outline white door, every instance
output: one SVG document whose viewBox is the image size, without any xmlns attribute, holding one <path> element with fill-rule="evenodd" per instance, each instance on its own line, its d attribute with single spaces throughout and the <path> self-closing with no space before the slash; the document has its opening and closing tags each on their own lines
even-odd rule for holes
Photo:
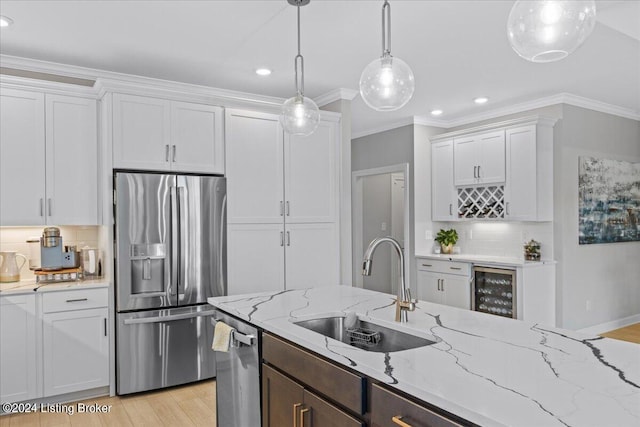
<svg viewBox="0 0 640 427">
<path fill-rule="evenodd" d="M 418 270 L 417 275 L 417 299 L 420 300 L 436 303 L 442 303 L 443 298 L 443 294 L 440 290 L 440 285 L 441 275 L 435 273 Z"/>
<path fill-rule="evenodd" d="M 47 223 L 59 225 L 98 225 L 98 200 L 97 115 L 95 100 L 75 97 L 47 94 L 45 99 L 46 107 L 46 205 Z"/>
<path fill-rule="evenodd" d="M 477 181 L 477 165 L 479 164 L 477 139 L 472 136 L 454 139 L 454 181 L 456 186 L 465 185 L 474 185 Z"/>
<path fill-rule="evenodd" d="M 0 398 L 1 402 L 18 402 L 38 397 L 37 384 L 36 326 L 35 295 L 0 296 Z"/>
<path fill-rule="evenodd" d="M 338 156 L 336 140 L 337 127 L 335 123 L 321 122 L 315 132 L 309 136 L 285 136 L 285 209 L 287 223 L 332 222 L 336 221 L 336 196 L 337 192 L 336 163 Z"/>
<path fill-rule="evenodd" d="M 286 289 L 295 289 L 326 286 L 334 286 L 339 284 L 339 271 L 340 267 L 339 254 L 339 239 L 336 225 L 332 223 L 321 223 L 309 224 L 287 224 L 285 236 L 286 256 Z"/>
<path fill-rule="evenodd" d="M 471 307 L 471 293 L 470 280 L 467 276 L 445 275 L 441 275 L 442 280 L 440 285 L 443 296 L 442 304 L 452 306 L 469 310 Z"/>
<path fill-rule="evenodd" d="M 160 99 L 130 95 L 113 94 L 113 168 L 149 169 L 154 170 L 170 170 L 171 141 L 170 128 L 170 101 Z"/>
<path fill-rule="evenodd" d="M 457 218 L 457 211 L 453 172 L 453 140 L 448 140 L 432 144 L 432 157 L 432 221 L 450 221 Z"/>
<path fill-rule="evenodd" d="M 227 230 L 227 261 L 228 295 L 233 295 L 258 292 L 284 290 L 285 286 L 284 275 L 284 251 L 285 237 L 282 224 L 229 224 Z"/>
<path fill-rule="evenodd" d="M 171 169 L 175 171 L 201 173 L 211 173 L 224 174 L 224 146 L 222 122 L 223 118 L 223 110 L 219 107 L 199 104 L 180 102 L 171 102 Z"/>
<path fill-rule="evenodd" d="M 481 149 L 481 157 L 477 174 L 480 182 L 484 184 L 495 183 L 501 183 L 505 181 L 505 132 L 501 130 L 480 135 L 478 138 Z"/>
<path fill-rule="evenodd" d="M 108 313 L 108 308 L 99 308 L 53 313 L 44 313 L 43 318 L 43 352 L 44 368 L 43 383 L 45 396 L 51 396 L 109 385 L 109 343 L 107 323 Z"/>
<path fill-rule="evenodd" d="M 505 218 L 512 220 L 536 220 L 537 195 L 536 180 L 536 125 L 532 125 L 508 130 L 506 132 L 506 178 L 505 193 L 506 207 Z"/>
<path fill-rule="evenodd" d="M 44 95 L 40 93 L 7 89 L 3 88 L 0 95 L 0 225 L 6 226 L 27 225 L 43 225 L 45 221 L 44 211 L 45 193 L 45 122 Z"/>
<path fill-rule="evenodd" d="M 227 207 L 228 223 L 282 223 L 285 206 L 283 192 L 283 133 L 276 115 L 234 110 L 226 110 L 225 121 L 227 195 Z"/>
</svg>

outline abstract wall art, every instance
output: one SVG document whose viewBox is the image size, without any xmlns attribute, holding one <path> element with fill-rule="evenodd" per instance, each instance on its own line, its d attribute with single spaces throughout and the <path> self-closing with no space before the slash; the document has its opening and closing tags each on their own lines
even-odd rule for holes
<svg viewBox="0 0 640 427">
<path fill-rule="evenodd" d="M 589 157 L 579 157 L 579 244 L 614 243 L 619 242 L 640 241 L 640 163 L 635 163 Z"/>
</svg>

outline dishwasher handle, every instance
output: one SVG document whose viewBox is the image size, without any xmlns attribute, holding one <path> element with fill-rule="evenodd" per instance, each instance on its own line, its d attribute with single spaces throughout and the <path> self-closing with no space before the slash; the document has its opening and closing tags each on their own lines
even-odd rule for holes
<svg viewBox="0 0 640 427">
<path fill-rule="evenodd" d="M 177 314 L 168 316 L 163 316 L 140 318 L 134 318 L 124 319 L 124 325 L 138 324 L 153 323 L 165 322 L 188 319 L 198 317 L 214 315 L 212 314 L 216 311 L 211 310 L 209 311 L 202 311 L 190 313 Z"/>
<path fill-rule="evenodd" d="M 234 328 L 232 328 L 230 339 L 230 347 L 240 347 L 242 344 L 250 347 L 254 345 L 254 343 L 256 336 L 252 334 L 245 334 L 238 331 Z M 217 319 L 213 318 L 212 317 L 211 321 L 214 326 L 217 322 L 222 321 Z"/>
</svg>

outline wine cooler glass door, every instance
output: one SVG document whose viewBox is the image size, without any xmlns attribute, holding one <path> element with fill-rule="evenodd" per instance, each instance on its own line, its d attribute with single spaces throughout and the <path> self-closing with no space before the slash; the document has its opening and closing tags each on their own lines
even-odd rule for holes
<svg viewBox="0 0 640 427">
<path fill-rule="evenodd" d="M 480 267 L 474 267 L 473 281 L 474 285 L 473 302 L 473 310 L 510 318 L 516 318 L 516 279 L 515 270 L 511 270 Z"/>
</svg>

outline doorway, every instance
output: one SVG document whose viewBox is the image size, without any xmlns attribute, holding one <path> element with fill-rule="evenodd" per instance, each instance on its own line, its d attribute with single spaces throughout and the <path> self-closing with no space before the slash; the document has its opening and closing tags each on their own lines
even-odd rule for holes
<svg viewBox="0 0 640 427">
<path fill-rule="evenodd" d="M 354 249 L 353 258 L 355 286 L 391 294 L 397 294 L 397 286 L 399 282 L 399 259 L 392 247 L 388 245 L 379 246 L 374 256 L 371 276 L 361 276 L 363 253 L 371 241 L 378 237 L 391 236 L 399 242 L 405 255 L 405 272 L 408 272 L 408 248 L 410 243 L 409 226 L 409 208 L 408 163 L 385 167 L 352 172 Z M 405 279 L 409 282 L 408 274 Z"/>
</svg>

